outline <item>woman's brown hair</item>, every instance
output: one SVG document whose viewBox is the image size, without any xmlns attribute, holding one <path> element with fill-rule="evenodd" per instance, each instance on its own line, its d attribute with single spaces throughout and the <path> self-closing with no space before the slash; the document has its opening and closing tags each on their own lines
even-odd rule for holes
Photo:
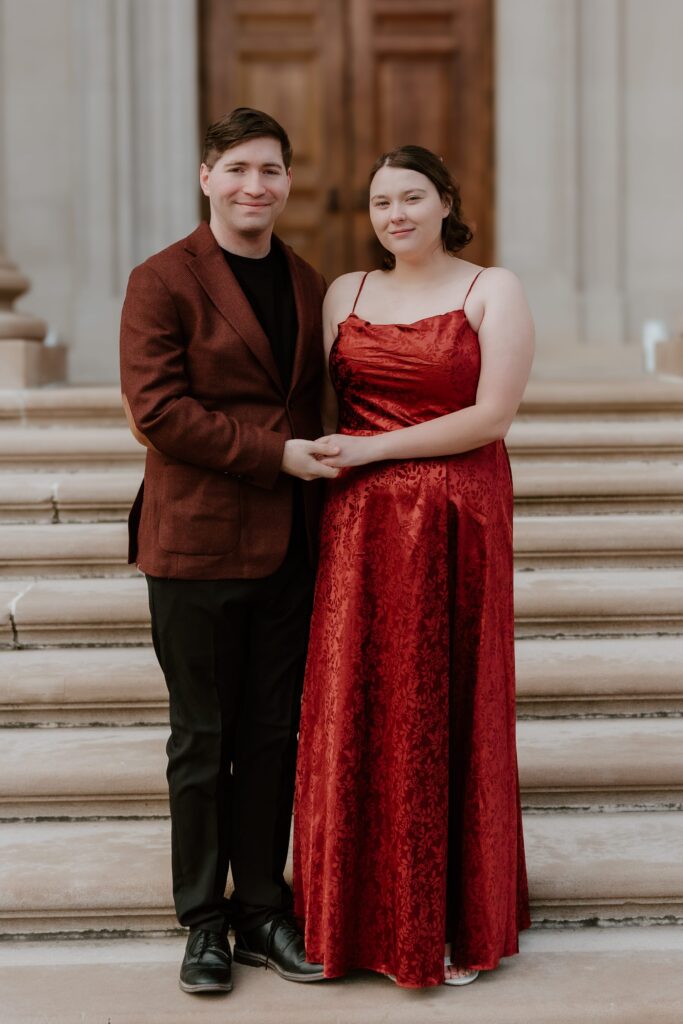
<svg viewBox="0 0 683 1024">
<path fill-rule="evenodd" d="M 404 145 L 381 155 L 373 166 L 369 176 L 369 184 L 380 169 L 385 166 L 414 170 L 426 176 L 435 187 L 442 201 L 447 201 L 450 205 L 450 213 L 442 220 L 441 235 L 443 250 L 455 256 L 473 239 L 473 233 L 462 218 L 461 201 L 459 187 L 441 158 L 426 148 L 414 145 Z M 394 269 L 396 260 L 392 253 L 385 252 L 384 264 L 387 269 Z"/>
</svg>

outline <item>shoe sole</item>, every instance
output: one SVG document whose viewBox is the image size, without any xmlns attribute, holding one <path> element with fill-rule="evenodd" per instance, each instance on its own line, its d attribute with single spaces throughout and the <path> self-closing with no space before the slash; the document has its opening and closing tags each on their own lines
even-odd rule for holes
<svg viewBox="0 0 683 1024">
<path fill-rule="evenodd" d="M 217 992 L 222 992 L 227 993 L 232 991 L 233 985 L 232 981 L 227 983 L 191 984 L 179 980 L 179 986 L 183 992 L 195 994 Z"/>
<path fill-rule="evenodd" d="M 268 968 L 273 970 L 282 978 L 289 981 L 304 983 L 325 980 L 324 972 L 303 976 L 286 971 L 281 968 L 272 960 L 268 960 L 263 954 L 251 953 L 234 948 L 233 953 L 233 961 L 247 966 Z"/>
<path fill-rule="evenodd" d="M 444 979 L 443 984 L 453 987 L 461 987 L 473 983 L 479 977 L 479 971 L 472 976 L 463 978 Z"/>
</svg>

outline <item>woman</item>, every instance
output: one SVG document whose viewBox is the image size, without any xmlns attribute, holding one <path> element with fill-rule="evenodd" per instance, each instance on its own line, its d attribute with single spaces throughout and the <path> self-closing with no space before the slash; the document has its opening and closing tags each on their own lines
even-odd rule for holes
<svg viewBox="0 0 683 1024">
<path fill-rule="evenodd" d="M 377 237 L 387 251 L 387 270 L 344 275 L 330 287 L 323 311 L 330 379 L 326 421 L 334 425 L 333 392 L 339 403 L 338 432 L 330 436 L 341 452 L 322 461 L 343 471 L 328 487 L 302 712 L 295 820 L 295 888 L 298 912 L 305 920 L 307 956 L 333 978 L 357 967 L 383 972 L 405 987 L 466 983 L 518 949 L 518 932 L 529 924 L 515 745 L 511 476 L 503 439 L 522 398 L 533 354 L 533 326 L 521 286 L 513 274 L 497 267 L 484 270 L 456 256 L 473 236 L 462 222 L 458 189 L 440 159 L 422 147 L 404 146 L 378 159 L 370 178 L 370 217 Z"/>
</svg>

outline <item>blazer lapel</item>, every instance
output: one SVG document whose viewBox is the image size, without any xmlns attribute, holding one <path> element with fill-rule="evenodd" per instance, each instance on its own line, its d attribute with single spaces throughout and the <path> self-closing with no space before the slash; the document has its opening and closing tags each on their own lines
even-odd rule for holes
<svg viewBox="0 0 683 1024">
<path fill-rule="evenodd" d="M 311 304 L 306 295 L 304 284 L 291 248 L 285 245 L 274 236 L 274 241 L 284 249 L 288 262 L 293 287 L 298 324 L 290 389 L 291 394 L 302 373 L 308 353 L 313 326 L 311 311 Z"/>
<path fill-rule="evenodd" d="M 265 369 L 280 391 L 285 391 L 273 354 L 271 346 L 248 300 L 240 287 L 207 224 L 203 222 L 188 239 L 185 247 L 195 254 L 189 263 L 189 267 L 215 306 L 238 334 Z M 299 314 L 299 304 L 297 300 L 297 314 Z"/>
</svg>

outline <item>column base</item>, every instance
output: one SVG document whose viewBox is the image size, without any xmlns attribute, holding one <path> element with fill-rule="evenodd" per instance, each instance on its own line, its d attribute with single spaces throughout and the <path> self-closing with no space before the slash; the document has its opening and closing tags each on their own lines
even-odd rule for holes
<svg viewBox="0 0 683 1024">
<path fill-rule="evenodd" d="M 67 374 L 67 347 L 62 344 L 47 347 L 39 340 L 22 340 L 0 339 L 0 389 L 10 389 L 36 387 L 65 381 Z"/>
</svg>

